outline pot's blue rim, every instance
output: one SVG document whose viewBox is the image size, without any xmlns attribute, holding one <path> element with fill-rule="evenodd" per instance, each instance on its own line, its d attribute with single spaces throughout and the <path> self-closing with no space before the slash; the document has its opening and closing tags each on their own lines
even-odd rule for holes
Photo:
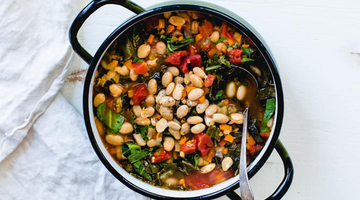
<svg viewBox="0 0 360 200">
<path fill-rule="evenodd" d="M 150 16 L 164 12 L 177 10 L 196 11 L 200 11 L 204 13 L 213 15 L 219 18 L 225 18 L 229 24 L 242 30 L 254 43 L 262 53 L 268 65 L 274 81 L 276 90 L 277 110 L 276 125 L 272 134 L 271 141 L 260 159 L 248 173 L 249 177 L 250 178 L 256 174 L 266 161 L 272 152 L 279 136 L 282 124 L 284 108 L 284 100 L 282 86 L 279 74 L 275 62 L 272 57 L 271 54 L 260 39 L 242 23 L 233 17 L 214 9 L 199 5 L 179 4 L 177 5 L 169 5 L 153 8 L 137 15 L 131 18 L 122 24 L 112 33 L 108 37 L 99 48 L 90 64 L 85 80 L 84 88 L 83 105 L 84 118 L 86 127 L 90 141 L 96 153 L 102 162 L 111 173 L 119 180 L 128 187 L 137 192 L 151 198 L 160 199 L 210 199 L 222 196 L 239 187 L 238 182 L 236 182 L 220 190 L 200 197 L 190 198 L 168 197 L 146 191 L 126 179 L 112 167 L 100 149 L 95 139 L 91 126 L 90 118 L 94 114 L 89 112 L 89 104 L 93 103 L 89 101 L 89 89 L 91 88 L 94 72 L 103 54 L 112 42 L 115 39 L 126 29 L 133 24 L 141 20 Z"/>
</svg>

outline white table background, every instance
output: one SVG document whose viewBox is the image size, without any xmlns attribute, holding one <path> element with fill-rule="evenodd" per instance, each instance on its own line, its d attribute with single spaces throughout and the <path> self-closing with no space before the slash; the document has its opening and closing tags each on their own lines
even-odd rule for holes
<svg viewBox="0 0 360 200">
<path fill-rule="evenodd" d="M 236 13 L 252 24 L 268 43 L 276 59 L 282 80 L 285 97 L 285 116 L 280 138 L 290 153 L 295 169 L 295 176 L 291 187 L 283 199 L 360 199 L 360 127 L 360 105 L 360 0 L 354 0 L 315 0 L 290 1 L 282 0 L 208 0 L 208 2 L 222 6 Z M 110 5 L 104 7 L 92 15 L 80 31 L 79 40 L 90 53 L 94 54 L 106 37 L 120 24 L 133 14 L 129 11 L 117 5 Z M 282 163 L 275 151 L 262 168 L 250 181 L 257 199 L 263 199 L 273 192 L 283 177 L 283 168 Z M 61 92 L 82 115 L 82 99 L 83 81 L 88 65 L 77 56 L 74 57 L 69 76 Z M 145 8 L 161 2 L 157 0 L 150 1 L 140 0 L 133 1 Z M 79 0 L 74 2 L 79 12 L 90 0 Z"/>
</svg>

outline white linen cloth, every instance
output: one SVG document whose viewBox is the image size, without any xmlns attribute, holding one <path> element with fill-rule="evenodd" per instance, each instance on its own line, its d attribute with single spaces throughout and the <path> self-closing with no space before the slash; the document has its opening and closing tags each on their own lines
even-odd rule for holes
<svg viewBox="0 0 360 200">
<path fill-rule="evenodd" d="M 108 172 L 99 160 L 93 150 L 87 137 L 82 118 L 58 91 L 62 87 L 72 55 L 68 40 L 68 28 L 75 15 L 75 9 L 71 0 L 35 0 L 29 1 L 14 0 L 0 2 L 0 108 L 1 112 L 0 119 L 0 199 L 4 200 L 11 199 L 130 199 L 139 199 L 144 198 L 122 184 Z"/>
</svg>

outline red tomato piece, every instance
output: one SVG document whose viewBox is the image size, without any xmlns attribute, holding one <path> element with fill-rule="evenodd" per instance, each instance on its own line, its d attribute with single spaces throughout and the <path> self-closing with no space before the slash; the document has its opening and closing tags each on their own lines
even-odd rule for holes
<svg viewBox="0 0 360 200">
<path fill-rule="evenodd" d="M 115 99 L 114 98 L 110 98 L 112 99 L 108 100 L 106 104 L 111 110 L 116 111 Z"/>
<path fill-rule="evenodd" d="M 204 85 L 205 87 L 209 87 L 212 86 L 212 85 L 214 82 L 216 78 L 216 76 L 211 74 L 208 74 L 206 78 L 205 79 Z"/>
<path fill-rule="evenodd" d="M 234 173 L 230 170 L 226 171 L 225 172 L 220 169 L 214 169 L 214 170 L 208 173 L 204 174 L 199 171 L 197 171 L 191 174 L 185 175 L 184 177 L 186 188 L 193 189 L 191 190 L 196 190 L 206 188 L 208 188 L 212 186 L 222 182 L 232 177 L 234 177 Z"/>
<path fill-rule="evenodd" d="M 181 61 L 181 58 L 186 57 L 188 54 L 188 52 L 184 50 L 180 51 L 177 51 L 170 54 L 169 54 L 165 60 L 166 62 L 171 64 L 174 65 L 179 65 Z"/>
<path fill-rule="evenodd" d="M 156 151 L 158 152 L 153 153 L 151 159 L 150 158 L 151 163 L 158 163 L 163 162 L 171 158 L 172 156 L 172 152 L 170 152 L 166 151 L 163 147 L 160 152 Z"/>
<path fill-rule="evenodd" d="M 234 39 L 232 34 L 227 31 L 227 26 L 226 22 L 223 22 L 222 25 L 221 30 L 222 28 L 222 36 L 226 37 L 228 40 L 232 40 L 232 41 L 235 45 L 236 41 L 236 39 Z"/>
<path fill-rule="evenodd" d="M 211 162 L 213 158 L 215 155 L 216 151 L 215 147 L 211 147 L 213 148 L 210 148 L 207 154 L 201 157 L 206 161 L 209 162 Z"/>
<path fill-rule="evenodd" d="M 133 95 L 132 100 L 133 100 L 135 105 L 139 105 L 141 102 L 142 101 L 149 95 L 149 92 L 148 91 L 145 83 L 139 83 L 141 84 L 137 84 L 133 86 L 134 93 L 134 97 Z"/>
<path fill-rule="evenodd" d="M 197 141 L 193 139 L 191 140 L 190 140 L 186 142 L 180 146 L 180 151 L 185 152 L 183 153 L 188 154 L 195 153 L 197 149 Z"/>
<path fill-rule="evenodd" d="M 205 23 L 198 28 L 201 35 L 205 38 L 211 35 L 213 31 L 213 26 L 211 22 L 207 21 L 205 21 Z"/>
<path fill-rule="evenodd" d="M 248 152 L 252 155 L 253 155 L 262 149 L 262 146 L 258 144 L 255 145 L 251 146 L 250 146 L 248 150 Z"/>
<path fill-rule="evenodd" d="M 218 145 L 222 147 L 225 146 L 225 145 L 227 141 L 226 140 L 225 141 L 223 137 L 218 143 Z"/>
<path fill-rule="evenodd" d="M 197 142 L 197 146 L 199 151 L 200 151 L 201 155 L 204 156 L 208 154 L 210 150 L 213 146 L 212 138 L 205 133 L 201 133 L 194 136 L 194 138 Z"/>
<path fill-rule="evenodd" d="M 139 74 L 144 74 L 148 72 L 149 70 L 149 68 L 148 68 L 146 63 L 144 62 L 140 62 L 132 64 L 132 67 L 135 72 Z"/>
<path fill-rule="evenodd" d="M 201 60 L 201 56 L 198 54 L 194 54 L 196 55 L 191 55 L 186 57 L 186 58 L 182 60 L 180 65 L 179 66 L 180 69 L 182 73 L 184 73 L 188 72 L 188 68 L 189 64 L 192 68 L 195 67 L 200 67 L 202 62 Z"/>
<path fill-rule="evenodd" d="M 228 55 L 230 63 L 235 64 L 241 64 L 242 57 L 241 56 L 242 50 L 240 49 L 231 49 L 233 50 L 229 51 L 227 55 Z"/>
<path fill-rule="evenodd" d="M 198 54 L 199 51 L 200 53 L 200 50 L 198 46 L 196 45 L 191 44 L 187 47 L 189 48 L 187 49 L 189 53 L 189 55 L 193 55 Z"/>
</svg>

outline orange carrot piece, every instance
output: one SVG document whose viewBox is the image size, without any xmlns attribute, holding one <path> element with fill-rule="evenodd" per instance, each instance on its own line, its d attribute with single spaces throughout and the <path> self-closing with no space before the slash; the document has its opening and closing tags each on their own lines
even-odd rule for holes
<svg viewBox="0 0 360 200">
<path fill-rule="evenodd" d="M 167 34 L 171 33 L 175 28 L 173 25 L 169 25 L 167 28 Z"/>
<path fill-rule="evenodd" d="M 261 131 L 260 136 L 267 138 L 270 136 L 270 132 L 262 132 Z"/>
<path fill-rule="evenodd" d="M 251 136 L 249 136 L 248 140 L 247 138 L 247 143 L 251 146 L 255 145 L 256 143 L 253 137 Z"/>
<path fill-rule="evenodd" d="M 130 59 L 128 60 L 123 64 L 130 70 L 132 69 L 132 63 Z"/>
<path fill-rule="evenodd" d="M 202 34 L 198 34 L 195 36 L 195 40 L 196 42 L 202 39 L 203 38 Z"/>
<path fill-rule="evenodd" d="M 186 143 L 187 139 L 188 138 L 184 136 L 180 139 L 179 144 L 181 145 Z"/>
<path fill-rule="evenodd" d="M 154 39 L 154 35 L 152 34 L 150 34 L 150 35 L 147 41 L 148 41 L 149 44 L 152 44 Z"/>
<path fill-rule="evenodd" d="M 228 148 L 224 148 L 222 151 L 222 154 L 225 155 L 228 153 Z"/>
<path fill-rule="evenodd" d="M 205 95 L 201 96 L 198 100 L 200 104 L 204 102 L 206 99 L 205 100 Z"/>
<path fill-rule="evenodd" d="M 228 133 L 232 132 L 232 126 L 225 124 L 221 124 L 219 127 L 220 129 L 224 131 L 228 131 Z"/>
<path fill-rule="evenodd" d="M 186 93 L 189 94 L 192 90 L 196 88 L 197 87 L 191 86 L 187 86 L 186 89 Z"/>
<path fill-rule="evenodd" d="M 234 139 L 232 135 L 229 134 L 225 136 L 224 140 L 229 142 L 232 143 Z"/>
</svg>

